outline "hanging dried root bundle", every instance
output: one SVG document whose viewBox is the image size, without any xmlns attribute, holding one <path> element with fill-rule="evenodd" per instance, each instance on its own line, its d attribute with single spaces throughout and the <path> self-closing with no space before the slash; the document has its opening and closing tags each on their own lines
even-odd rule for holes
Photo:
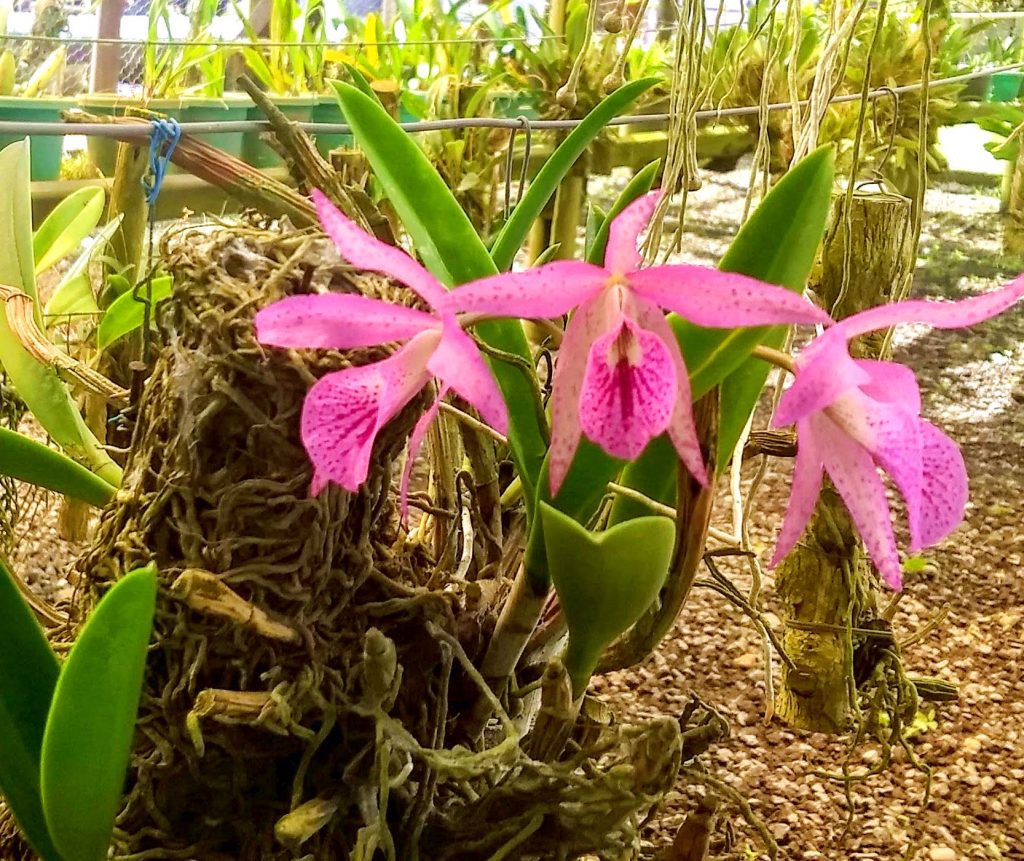
<svg viewBox="0 0 1024 861">
<path fill-rule="evenodd" d="M 529 749 L 500 703 L 484 741 L 472 746 L 456 736 L 460 713 L 489 692 L 473 664 L 480 658 L 480 630 L 494 621 L 474 617 L 465 584 L 402 537 L 391 491 L 392 468 L 423 402 L 416 400 L 380 437 L 367 484 L 355 495 L 331 487 L 315 498 L 309 495 L 310 467 L 298 435 L 299 408 L 311 382 L 331 370 L 381 357 L 377 355 L 265 351 L 254 340 L 252 319 L 257 309 L 288 294 L 328 289 L 398 297 L 387 281 L 345 268 L 324 239 L 291 230 L 239 226 L 173 234 L 162 249 L 177 290 L 162 312 L 163 348 L 141 399 L 123 488 L 104 516 L 93 547 L 77 564 L 81 616 L 122 572 L 155 558 L 162 583 L 126 803 L 115 834 L 116 854 L 150 858 L 241 859 L 428 859 L 624 857 L 637 850 L 641 824 L 676 778 L 684 757 L 679 722 L 667 718 L 634 728 L 586 717 Z"/>
</svg>

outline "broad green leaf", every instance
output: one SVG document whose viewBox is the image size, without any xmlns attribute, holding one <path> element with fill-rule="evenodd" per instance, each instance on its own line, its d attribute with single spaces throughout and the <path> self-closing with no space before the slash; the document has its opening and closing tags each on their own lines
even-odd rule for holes
<svg viewBox="0 0 1024 861">
<path fill-rule="evenodd" d="M 61 861 L 50 836 L 43 811 L 40 788 L 40 763 L 44 729 L 58 675 L 59 665 L 36 619 L 6 566 L 0 561 L 0 793 L 14 816 L 23 835 L 44 861 Z"/>
<path fill-rule="evenodd" d="M 469 219 L 419 146 L 399 127 L 378 102 L 351 85 L 333 81 L 343 113 L 358 143 L 365 153 L 426 267 L 444 284 L 453 286 L 496 273 L 496 268 Z"/>
<path fill-rule="evenodd" d="M 62 454 L 26 436 L 8 429 L 0 428 L 0 474 L 47 489 L 98 507 L 106 505 L 114 495 L 115 488 L 99 476 Z"/>
<path fill-rule="evenodd" d="M 344 83 L 332 81 L 347 122 L 428 269 L 443 283 L 452 286 L 497 273 L 493 260 L 469 220 L 440 176 L 414 141 L 394 121 L 376 100 Z M 509 443 L 520 476 L 532 503 L 534 485 L 547 449 L 546 434 L 534 407 L 534 387 L 525 369 L 500 360 L 491 360 L 491 365 L 508 406 L 510 420 Z M 520 321 L 494 321 L 478 326 L 475 333 L 491 347 L 530 363 L 530 351 Z"/>
<path fill-rule="evenodd" d="M 121 295 L 111 304 L 103 315 L 97 331 L 97 348 L 102 351 L 120 338 L 141 327 L 144 322 L 146 302 L 137 300 L 130 291 Z M 152 280 L 150 302 L 153 309 L 161 302 L 169 298 L 172 293 L 173 285 L 171 276 L 160 276 Z M 145 296 L 144 286 L 140 286 L 139 291 L 141 297 Z"/>
<path fill-rule="evenodd" d="M 88 465 L 93 471 L 112 483 L 120 484 L 121 472 L 100 445 L 86 425 L 70 393 L 53 368 L 33 358 L 11 331 L 4 314 L 0 313 L 0 362 L 17 392 L 44 429 L 69 456 Z M 0 283 L 23 291 L 36 303 L 37 322 L 42 326 L 35 281 L 31 226 L 31 209 L 28 141 L 12 143 L 0 152 L 0 175 L 5 179 L 0 184 Z"/>
<path fill-rule="evenodd" d="M 38 274 L 48 269 L 78 248 L 81 244 L 96 228 L 103 213 L 105 200 L 104 189 L 96 187 L 85 187 L 74 192 L 59 203 L 42 223 L 33 238 L 34 272 Z"/>
<path fill-rule="evenodd" d="M 49 321 L 55 317 L 65 317 L 81 314 L 98 314 L 99 310 L 89 275 L 89 267 L 98 254 L 104 250 L 112 237 L 119 228 L 123 215 L 119 214 L 107 224 L 99 232 L 90 246 L 82 252 L 54 290 L 44 309 L 44 318 Z"/>
<path fill-rule="evenodd" d="M 640 170 L 629 182 L 619 195 L 598 229 L 593 241 L 589 248 L 587 255 L 587 261 L 595 265 L 602 265 L 609 234 L 611 223 L 618 214 L 635 200 L 650 191 L 660 167 L 661 159 L 656 159 Z"/>
<path fill-rule="evenodd" d="M 802 290 L 811 271 L 826 222 L 830 204 L 834 166 L 831 148 L 821 147 L 792 168 L 767 195 L 736 236 L 719 265 L 721 269 L 751 276 L 796 291 Z M 726 330 L 704 329 L 671 314 L 668 318 L 678 338 L 690 376 L 692 395 L 695 401 L 716 385 L 721 385 L 720 420 L 716 458 L 719 471 L 724 469 L 764 386 L 770 367 L 749 354 L 760 343 L 779 348 L 785 337 L 785 327 L 763 327 Z M 657 500 L 671 504 L 675 495 L 675 451 L 663 441 L 656 441 L 624 472 L 623 483 Z M 610 522 L 620 522 L 645 510 L 636 503 L 620 498 L 614 503 Z"/>
<path fill-rule="evenodd" d="M 58 678 L 43 740 L 41 774 L 43 807 L 51 835 L 65 861 L 105 861 L 116 815 L 119 811 L 131 749 L 155 607 L 157 580 L 155 567 L 151 565 L 127 574 L 104 596 L 83 627 Z"/>
<path fill-rule="evenodd" d="M 569 631 L 569 640 L 565 663 L 577 697 L 582 694 L 605 649 L 636 622 L 655 600 L 667 576 L 675 539 L 675 526 L 669 518 L 656 516 L 638 518 L 598 533 L 589 532 L 570 517 L 542 502 L 540 509 L 549 569 Z"/>
<path fill-rule="evenodd" d="M 491 256 L 498 270 L 505 271 L 511 268 L 515 256 L 526 239 L 531 227 L 580 156 L 612 118 L 620 114 L 644 92 L 656 84 L 661 79 L 652 77 L 627 83 L 603 99 L 563 141 L 546 161 L 501 229 L 491 248 Z"/>
</svg>

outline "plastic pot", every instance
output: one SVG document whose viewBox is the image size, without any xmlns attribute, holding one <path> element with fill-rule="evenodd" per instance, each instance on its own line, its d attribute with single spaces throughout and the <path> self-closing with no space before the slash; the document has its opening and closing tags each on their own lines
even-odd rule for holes
<svg viewBox="0 0 1024 861">
<path fill-rule="evenodd" d="M 59 178 L 63 152 L 64 137 L 60 135 L 29 135 L 15 134 L 0 134 L 0 148 L 29 136 L 30 156 L 31 160 L 30 175 L 33 181 L 53 180 Z M 11 96 L 0 98 L 0 120 L 14 122 L 61 122 L 61 112 L 75 107 L 75 100 L 69 99 L 40 97 L 28 98 Z"/>
<path fill-rule="evenodd" d="M 1019 96 L 1024 78 L 1024 73 L 1013 71 L 994 73 L 991 78 L 991 85 L 988 100 L 992 102 L 1006 102 L 1015 101 Z"/>
</svg>

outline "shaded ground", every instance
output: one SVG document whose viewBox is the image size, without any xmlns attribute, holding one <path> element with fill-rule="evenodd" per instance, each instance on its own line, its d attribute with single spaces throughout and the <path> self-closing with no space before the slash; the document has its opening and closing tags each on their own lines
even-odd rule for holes
<svg viewBox="0 0 1024 861">
<path fill-rule="evenodd" d="M 940 546 L 927 552 L 927 570 L 910 576 L 894 623 L 898 639 L 907 637 L 944 612 L 938 628 L 904 652 L 910 673 L 944 678 L 960 685 L 960 702 L 932 709 L 935 722 L 913 738 L 913 749 L 932 769 L 932 801 L 922 807 L 926 777 L 898 750 L 891 770 L 854 787 L 853 825 L 847 830 L 848 807 L 842 786 L 819 774 L 834 771 L 848 751 L 845 743 L 820 735 L 794 733 L 775 721 L 765 726 L 765 680 L 759 636 L 743 615 L 711 591 L 696 590 L 670 637 L 639 673 L 609 676 L 604 689 L 630 711 L 679 711 L 691 692 L 719 707 L 734 727 L 732 737 L 708 763 L 710 772 L 745 796 L 779 843 L 780 857 L 794 859 L 856 859 L 860 861 L 991 859 L 1024 859 L 1024 580 L 1021 576 L 1024 540 L 1020 505 L 1024 488 L 1024 314 L 1020 309 L 968 331 L 936 332 L 908 326 L 895 338 L 896 358 L 917 370 L 925 395 L 924 413 L 962 445 L 971 478 L 972 496 L 965 525 Z M 942 186 L 928 194 L 928 216 L 914 295 L 954 298 L 1000 285 L 1024 269 L 1020 262 L 1001 257 L 1001 225 L 995 193 L 961 186 Z M 695 196 L 686 256 L 713 263 L 737 223 L 745 175 L 733 172 Z M 753 535 L 761 550 L 770 551 L 787 497 L 789 463 L 776 460 L 763 486 Z M 727 857 L 752 858 L 762 853 L 760 844 L 734 808 L 723 811 L 712 848 Z M 673 835 L 688 804 L 678 798 L 657 828 L 659 844 Z M 858 771 L 878 761 L 879 747 L 867 744 L 854 752 L 850 767 Z M 763 606 L 780 636 L 782 632 L 770 574 L 764 586 Z M 745 565 L 727 569 L 743 592 L 750 588 Z M 717 508 L 720 525 L 728 528 L 729 497 L 725 487 Z"/>
<path fill-rule="evenodd" d="M 1021 511 L 1024 483 L 1024 311 L 1017 311 L 967 332 L 935 332 L 909 327 L 896 338 L 897 358 L 918 370 L 925 393 L 925 413 L 962 444 L 972 479 L 972 501 L 965 526 L 928 556 L 928 569 L 910 576 L 895 622 L 898 637 L 908 637 L 944 611 L 944 622 L 905 653 L 910 672 L 952 680 L 960 686 L 961 701 L 934 710 L 934 725 L 913 738 L 914 751 L 933 769 L 932 800 L 922 808 L 925 778 L 897 751 L 892 770 L 854 788 L 853 827 L 846 831 L 848 810 L 842 787 L 818 773 L 835 770 L 847 751 L 844 741 L 791 732 L 777 723 L 763 724 L 765 679 L 758 633 L 737 610 L 713 593 L 696 590 L 669 640 L 639 671 L 607 677 L 603 690 L 625 711 L 678 713 L 693 692 L 720 708 L 733 726 L 733 735 L 708 762 L 709 772 L 743 794 L 777 840 L 782 858 L 868 861 L 990 859 L 1024 859 L 1024 580 L 1020 573 L 1024 551 Z M 1001 226 L 994 193 L 960 186 L 942 186 L 929 193 L 927 224 L 915 294 L 954 297 L 995 286 L 1024 269 L 1024 265 L 1001 258 Z M 716 263 L 739 222 L 747 173 L 709 175 L 705 187 L 691 198 L 690 233 L 683 256 L 700 262 Z M 41 496 L 34 516 L 25 516 L 13 563 L 35 588 L 53 597 L 68 595 L 62 572 L 77 548 L 57 539 L 55 506 Z M 769 550 L 786 499 L 788 463 L 777 461 L 763 484 L 753 534 L 761 550 Z M 758 858 L 762 847 L 735 809 L 724 808 L 714 836 L 713 853 L 738 860 Z M 650 837 L 662 846 L 676 830 L 690 802 L 676 796 Z M 852 766 L 868 767 L 878 759 L 878 748 L 870 745 L 853 752 Z M 781 632 L 770 575 L 762 600 L 774 627 Z M 725 569 L 742 590 L 749 587 L 744 568 Z M 724 492 L 717 508 L 722 526 L 727 526 L 728 495 Z"/>
</svg>

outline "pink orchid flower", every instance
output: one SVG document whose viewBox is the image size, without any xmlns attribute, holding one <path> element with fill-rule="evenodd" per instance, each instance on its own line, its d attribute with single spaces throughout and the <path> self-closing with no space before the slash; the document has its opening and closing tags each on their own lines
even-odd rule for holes
<svg viewBox="0 0 1024 861">
<path fill-rule="evenodd" d="M 549 475 L 552 494 L 557 494 L 583 434 L 614 456 L 628 461 L 638 456 L 651 439 L 667 432 L 687 469 L 703 484 L 707 475 L 694 425 L 688 375 L 676 338 L 662 311 L 671 311 L 700 326 L 723 328 L 790 323 L 828 323 L 830 317 L 797 293 L 744 276 L 697 265 L 665 265 L 642 269 L 636 241 L 656 207 L 661 193 L 653 192 L 630 204 L 611 224 L 603 268 L 577 261 L 557 261 L 527 271 L 494 276 L 460 287 L 451 294 L 452 305 L 461 311 L 522 318 L 554 318 L 576 309 L 562 339 L 553 376 L 552 417 Z"/>
<path fill-rule="evenodd" d="M 288 348 L 350 349 L 403 341 L 405 345 L 386 360 L 327 374 L 310 389 L 302 407 L 301 438 L 315 469 L 310 491 L 316 495 L 331 481 L 354 493 L 366 480 L 374 442 L 380 430 L 435 377 L 441 386 L 437 399 L 414 427 L 401 485 L 403 516 L 411 466 L 427 430 L 448 390 L 453 390 L 479 411 L 484 420 L 504 434 L 508 421 L 504 400 L 481 353 L 445 305 L 449 293 L 427 270 L 401 250 L 376 240 L 348 219 L 319 190 L 311 192 L 323 226 L 344 258 L 360 269 L 383 273 L 410 288 L 433 309 L 433 314 L 357 295 L 333 294 L 290 296 L 271 305 L 256 314 L 257 339 L 264 344 Z"/>
<path fill-rule="evenodd" d="M 771 565 L 777 564 L 797 543 L 814 511 L 825 472 L 830 476 L 883 579 L 895 590 L 901 589 L 901 570 L 885 488 L 878 467 L 890 475 L 906 504 L 911 553 L 936 543 L 951 533 L 963 520 L 968 490 L 965 463 L 956 443 L 920 415 L 921 397 L 913 371 L 899 363 L 852 359 L 847 344 L 854 336 L 908 322 L 926 323 L 939 328 L 965 328 L 1003 312 L 1024 295 L 1024 275 L 1002 289 L 956 302 L 908 301 L 873 308 L 844 319 L 809 344 L 795 360 L 795 380 L 780 401 L 772 425 L 797 424 L 798 447 L 790 499 Z"/>
</svg>

